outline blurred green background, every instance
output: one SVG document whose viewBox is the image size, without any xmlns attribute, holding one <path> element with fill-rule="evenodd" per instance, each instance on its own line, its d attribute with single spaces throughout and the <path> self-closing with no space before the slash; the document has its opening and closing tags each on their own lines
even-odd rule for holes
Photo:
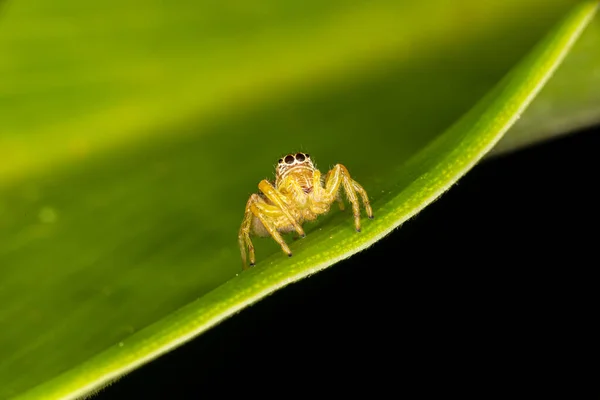
<svg viewBox="0 0 600 400">
<path fill-rule="evenodd" d="M 343 162 L 375 201 L 395 183 L 392 172 L 464 114 L 530 50 L 573 4 L 570 0 L 450 1 L 284 1 L 110 1 L 98 2 L 31 0 L 0 3 L 0 305 L 0 398 L 6 398 L 56 376 L 199 297 L 241 272 L 236 236 L 247 199 L 261 179 L 273 177 L 273 166 L 282 154 L 300 150 L 311 153 L 321 171 Z M 557 73 L 557 82 L 569 81 L 570 74 L 579 74 L 581 84 L 575 93 L 555 85 L 532 116 L 515 128 L 523 133 L 515 143 L 562 131 L 597 119 L 597 112 L 571 119 L 574 103 L 594 109 L 598 102 L 580 65 L 598 65 L 581 50 L 579 60 Z M 561 128 L 539 128 L 545 112 L 565 116 Z M 257 262 L 279 251 L 272 241 L 258 240 Z M 597 43 L 598 25 L 596 20 L 584 44 Z"/>
</svg>

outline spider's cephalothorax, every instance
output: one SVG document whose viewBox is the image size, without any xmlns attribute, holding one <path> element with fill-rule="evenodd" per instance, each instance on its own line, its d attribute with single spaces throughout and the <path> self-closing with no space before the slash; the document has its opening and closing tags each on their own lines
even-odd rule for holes
<svg viewBox="0 0 600 400">
<path fill-rule="evenodd" d="M 310 158 L 310 154 L 300 153 L 293 155 L 288 155 L 280 159 L 276 168 L 276 178 L 275 187 L 279 188 L 284 179 L 291 175 L 293 176 L 295 181 L 301 184 L 302 188 L 308 195 L 312 190 L 312 180 L 315 167 Z"/>
<path fill-rule="evenodd" d="M 272 236 L 289 256 L 293 255 L 280 234 L 295 231 L 302 237 L 306 236 L 301 225 L 306 221 L 313 221 L 320 215 L 328 212 L 332 203 L 336 200 L 343 211 L 344 207 L 340 192 L 342 186 L 352 206 L 356 231 L 360 232 L 361 228 L 358 195 L 361 198 L 369 218 L 374 218 L 366 191 L 350 177 L 348 170 L 341 164 L 335 165 L 322 179 L 320 171 L 315 168 L 309 154 L 304 153 L 288 154 L 277 162 L 275 184 L 263 179 L 258 186 L 261 193 L 251 195 L 246 205 L 245 213 L 238 237 L 244 268 L 247 269 L 247 256 L 249 252 L 250 266 L 255 264 L 254 248 L 250 236 Z"/>
</svg>

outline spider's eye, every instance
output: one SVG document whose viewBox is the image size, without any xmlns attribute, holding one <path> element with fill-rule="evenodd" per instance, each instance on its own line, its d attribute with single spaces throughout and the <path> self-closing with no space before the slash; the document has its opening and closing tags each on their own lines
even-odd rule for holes
<svg viewBox="0 0 600 400">
<path fill-rule="evenodd" d="M 294 156 L 290 155 L 287 155 L 285 158 L 285 162 L 288 164 L 293 164 L 294 162 Z"/>
<path fill-rule="evenodd" d="M 296 160 L 300 162 L 304 161 L 305 159 L 305 155 L 301 153 L 297 153 L 295 156 Z"/>
<path fill-rule="evenodd" d="M 282 164 L 283 163 L 283 159 L 279 159 L 278 162 L 278 164 Z"/>
<path fill-rule="evenodd" d="M 309 159 L 310 159 L 310 155 L 309 154 L 305 154 L 306 158 Z"/>
</svg>

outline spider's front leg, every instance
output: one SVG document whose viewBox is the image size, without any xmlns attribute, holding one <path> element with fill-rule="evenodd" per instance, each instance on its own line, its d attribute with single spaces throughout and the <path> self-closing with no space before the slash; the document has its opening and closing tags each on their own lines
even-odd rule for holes
<svg viewBox="0 0 600 400">
<path fill-rule="evenodd" d="M 244 270 L 248 268 L 247 261 L 248 256 L 247 252 L 251 253 L 250 254 L 250 266 L 254 265 L 255 259 L 254 247 L 250 238 L 251 225 L 253 216 L 253 214 L 250 208 L 252 203 L 256 201 L 255 196 L 258 197 L 256 194 L 253 194 L 248 201 L 246 205 L 244 216 L 239 232 L 238 237 L 238 241 L 240 248 L 243 266 Z"/>
<path fill-rule="evenodd" d="M 352 179 L 346 167 L 338 163 L 334 168 L 327 173 L 325 180 L 325 191 L 332 202 L 335 200 L 341 198 L 339 196 L 340 185 L 343 186 L 349 200 L 352 205 L 356 231 L 361 232 L 360 213 L 358 195 L 360 195 L 369 218 L 372 219 L 373 217 L 372 209 L 366 192 L 362 186 Z"/>
<path fill-rule="evenodd" d="M 330 195 L 326 188 L 322 188 L 321 174 L 319 170 L 315 170 L 313 177 L 313 187 L 317 188 L 325 192 L 325 196 L 327 204 L 331 204 L 332 200 Z M 337 191 L 335 196 L 335 200 L 338 204 L 340 210 L 345 210 L 345 205 L 342 198 L 341 193 L 339 190 L 339 183 Z M 326 175 L 324 180 L 326 184 L 327 180 L 328 182 L 329 177 L 334 170 L 332 168 Z"/>
<path fill-rule="evenodd" d="M 301 237 L 305 237 L 305 233 L 303 229 L 300 225 L 294 218 L 290 212 L 287 206 L 283 200 L 281 195 L 267 180 L 263 180 L 258 185 L 259 189 L 273 204 L 277 206 L 289 221 L 296 231 Z"/>
<path fill-rule="evenodd" d="M 247 202 L 246 209 L 243 221 L 239 231 L 238 240 L 242 257 L 243 265 L 243 269 L 248 269 L 246 249 L 249 252 L 250 266 L 255 265 L 255 256 L 254 247 L 250 238 L 250 234 L 252 230 L 252 223 L 255 216 L 260 221 L 266 230 L 281 247 L 284 252 L 290 256 L 292 255 L 291 251 L 278 231 L 275 222 L 282 217 L 282 213 L 280 209 L 273 205 L 267 204 L 258 194 L 253 194 Z"/>
</svg>

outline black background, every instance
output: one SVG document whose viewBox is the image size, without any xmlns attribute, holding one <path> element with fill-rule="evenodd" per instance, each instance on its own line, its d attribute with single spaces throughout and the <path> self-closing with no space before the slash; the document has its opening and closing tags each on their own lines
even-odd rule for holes
<svg viewBox="0 0 600 400">
<path fill-rule="evenodd" d="M 372 395 L 381 394 L 479 394 L 478 387 L 486 387 L 484 393 L 515 393 L 510 390 L 522 384 L 532 390 L 540 372 L 562 369 L 585 318 L 580 315 L 585 306 L 590 273 L 598 264 L 596 227 L 599 221 L 598 169 L 599 127 L 548 142 L 479 164 L 443 196 L 398 230 L 368 249 L 308 279 L 286 287 L 183 346 L 122 378 L 96 395 L 95 399 L 164 398 L 201 398 L 234 395 L 273 395 L 286 398 L 305 390 L 315 396 L 328 392 L 357 394 L 364 388 Z"/>
</svg>

